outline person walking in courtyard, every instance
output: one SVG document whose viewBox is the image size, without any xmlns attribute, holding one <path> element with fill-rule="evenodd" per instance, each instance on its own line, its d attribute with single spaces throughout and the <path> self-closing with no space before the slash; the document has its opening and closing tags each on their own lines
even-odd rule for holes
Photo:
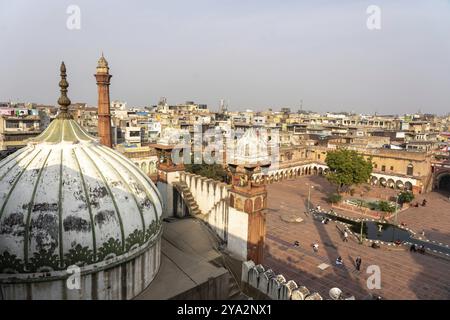
<svg viewBox="0 0 450 320">
<path fill-rule="evenodd" d="M 343 240 L 344 242 L 348 242 L 348 235 L 347 231 L 344 231 L 343 237 L 344 235 Z"/>
<path fill-rule="evenodd" d="M 313 250 L 316 254 L 318 252 L 319 248 L 319 246 L 318 241 L 315 241 L 312 245 Z"/>
<path fill-rule="evenodd" d="M 358 256 L 355 261 L 356 266 L 356 270 L 360 271 L 360 269 L 362 261 L 360 256 Z"/>
</svg>

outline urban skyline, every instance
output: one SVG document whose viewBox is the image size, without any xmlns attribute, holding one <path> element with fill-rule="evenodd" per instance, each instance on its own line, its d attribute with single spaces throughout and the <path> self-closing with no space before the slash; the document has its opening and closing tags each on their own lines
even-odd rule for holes
<svg viewBox="0 0 450 320">
<path fill-rule="evenodd" d="M 81 16 L 80 29 L 71 30 L 66 27 L 68 2 L 45 2 L 46 6 L 20 1 L 1 1 L 1 34 L 8 46 L 0 65 L 0 70 L 5 76 L 0 81 L 0 100 L 55 104 L 56 96 L 46 84 L 58 82 L 52 69 L 63 57 L 68 67 L 73 70 L 70 81 L 73 85 L 72 100 L 95 105 L 96 92 L 92 88 L 94 59 L 103 51 L 113 65 L 111 82 L 112 100 L 126 101 L 132 106 L 148 106 L 156 104 L 162 95 L 174 104 L 189 100 L 207 104 L 213 110 L 219 106 L 220 99 L 228 99 L 230 110 L 260 109 L 290 107 L 296 112 L 303 103 L 303 109 L 318 112 L 352 111 L 357 113 L 400 114 L 418 112 L 444 114 L 450 109 L 450 97 L 447 93 L 450 82 L 450 33 L 450 5 L 448 1 L 407 2 L 403 1 L 393 4 L 383 0 L 376 3 L 381 9 L 381 30 L 368 30 L 366 24 L 368 2 L 345 1 L 338 6 L 329 1 L 309 3 L 288 2 L 276 7 L 271 2 L 221 3 L 209 4 L 205 2 L 160 4 L 139 2 L 134 8 L 115 2 L 108 2 L 104 19 L 114 23 L 103 23 L 95 20 L 95 13 L 107 6 L 105 2 L 77 1 Z M 12 77 L 27 70 L 34 70 L 26 78 Z"/>
<path fill-rule="evenodd" d="M 274 3 L 267 1 L 201 1 L 158 4 L 139 1 L 125 4 L 119 1 L 35 2 L 18 0 L 9 6 L 0 1 L 0 35 L 5 35 L 0 62 L 0 171 L 0 300 L 170 300 L 174 303 L 163 312 L 179 316 L 276 315 L 281 310 L 270 307 L 278 300 L 290 300 L 294 313 L 305 308 L 300 300 L 450 300 L 450 94 L 450 1 L 340 1 L 338 6 L 330 0 Z M 204 301 L 221 300 L 222 312 Z"/>
</svg>

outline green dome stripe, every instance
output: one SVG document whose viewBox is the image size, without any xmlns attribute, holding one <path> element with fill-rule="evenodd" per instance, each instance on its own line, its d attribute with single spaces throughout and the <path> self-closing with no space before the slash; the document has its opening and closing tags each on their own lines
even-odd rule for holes
<svg viewBox="0 0 450 320">
<path fill-rule="evenodd" d="M 83 172 L 81 167 L 77 156 L 74 150 L 72 150 L 72 153 L 75 159 L 80 175 L 82 181 L 82 185 L 85 195 L 89 214 L 91 223 L 93 243 L 93 249 L 94 261 L 97 261 L 97 245 L 96 241 L 95 228 L 93 215 L 87 187 Z"/>
<path fill-rule="evenodd" d="M 102 181 L 106 188 L 110 197 L 111 197 L 119 222 L 122 239 L 122 250 L 125 251 L 125 236 L 123 223 L 114 195 L 111 190 L 104 175 L 90 155 L 88 154 L 84 148 L 81 148 L 81 149 L 99 174 L 102 180 Z"/>
<path fill-rule="evenodd" d="M 142 208 L 134 193 L 131 189 L 130 185 L 128 183 L 114 166 L 112 166 L 105 158 L 105 161 L 108 165 L 115 173 L 126 187 L 128 191 L 132 196 L 139 211 L 142 223 L 142 226 L 144 234 L 146 230 L 145 226 L 145 222 Z M 95 152 L 99 157 L 104 158 L 101 154 L 94 150 L 91 150 Z M 112 159 L 116 162 L 118 161 L 113 158 Z"/>
<path fill-rule="evenodd" d="M 53 150 L 50 150 L 47 155 L 39 171 L 36 181 L 35 186 L 34 184 L 32 195 L 29 203 L 28 206 L 27 218 L 25 227 L 24 246 L 24 259 L 26 265 L 28 263 L 29 253 L 29 239 L 30 225 L 34 202 L 37 189 L 38 186 L 41 180 L 41 175 L 44 170 L 49 157 L 52 151 Z"/>
<path fill-rule="evenodd" d="M 33 161 L 41 151 L 40 149 L 27 164 L 20 173 L 14 180 L 14 182 L 7 194 L 3 202 L 3 204 L 0 210 L 0 220 L 2 216 L 5 208 L 8 202 L 9 198 L 14 190 L 14 189 L 21 177 L 27 169 L 28 167 Z M 17 164 L 18 163 L 14 164 L 17 165 Z"/>
</svg>

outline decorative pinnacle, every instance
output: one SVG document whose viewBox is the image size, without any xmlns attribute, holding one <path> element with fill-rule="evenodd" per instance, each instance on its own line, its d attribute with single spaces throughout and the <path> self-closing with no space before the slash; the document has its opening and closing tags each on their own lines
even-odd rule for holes
<svg viewBox="0 0 450 320">
<path fill-rule="evenodd" d="M 67 89 L 69 85 L 66 79 L 67 75 L 66 74 L 66 68 L 64 62 L 62 62 L 61 65 L 60 69 L 60 73 L 61 79 L 59 83 L 61 95 L 59 99 L 58 98 L 58 103 L 60 106 L 60 112 L 58 116 L 58 118 L 64 118 L 66 119 L 71 118 L 68 112 L 68 107 L 71 103 L 70 99 L 67 96 Z"/>
<path fill-rule="evenodd" d="M 103 51 L 102 54 L 99 60 L 98 61 L 97 69 L 101 70 L 102 71 L 108 71 L 109 69 L 108 63 L 104 56 Z"/>
</svg>

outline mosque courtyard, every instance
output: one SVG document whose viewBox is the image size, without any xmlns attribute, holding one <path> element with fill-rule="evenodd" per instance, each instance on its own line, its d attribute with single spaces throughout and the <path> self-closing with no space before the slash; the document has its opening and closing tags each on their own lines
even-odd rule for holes
<svg viewBox="0 0 450 320">
<path fill-rule="evenodd" d="M 327 212 L 331 207 L 326 201 L 327 195 L 333 192 L 333 188 L 322 176 L 310 176 L 275 183 L 268 186 L 267 231 L 264 258 L 264 266 L 271 268 L 277 274 L 282 274 L 288 279 L 293 279 L 299 286 L 303 285 L 327 298 L 329 289 L 336 287 L 340 288 L 345 296 L 353 296 L 357 299 L 369 299 L 374 296 L 379 296 L 385 299 L 450 299 L 450 259 L 428 254 L 410 252 L 406 246 L 383 246 L 377 250 L 365 245 L 360 245 L 354 236 L 350 236 L 348 242 L 344 242 L 335 223 L 322 224 L 310 215 L 305 214 L 308 198 L 308 188 L 314 186 L 311 190 L 311 202 L 313 206 L 319 205 Z M 415 197 L 418 202 L 427 199 L 427 207 L 411 207 L 398 214 L 398 223 L 403 222 L 414 231 L 419 233 L 423 230 L 427 239 L 450 245 L 450 202 L 447 196 L 434 192 Z M 372 275 L 366 272 L 369 265 L 378 265 L 381 272 L 381 289 L 368 289 L 367 279 Z M 384 196 L 395 191 L 375 187 L 369 192 Z M 362 262 L 361 272 L 356 270 L 354 263 L 356 256 L 361 256 Z M 357 218 L 360 214 L 334 209 L 339 213 Z M 313 252 L 311 244 L 316 241 L 320 244 L 317 253 Z M 334 263 L 339 255 L 343 258 L 343 265 L 338 266 Z M 298 217 L 304 220 L 300 222 L 292 221 L 291 217 Z M 299 246 L 293 245 L 298 240 Z"/>
</svg>

